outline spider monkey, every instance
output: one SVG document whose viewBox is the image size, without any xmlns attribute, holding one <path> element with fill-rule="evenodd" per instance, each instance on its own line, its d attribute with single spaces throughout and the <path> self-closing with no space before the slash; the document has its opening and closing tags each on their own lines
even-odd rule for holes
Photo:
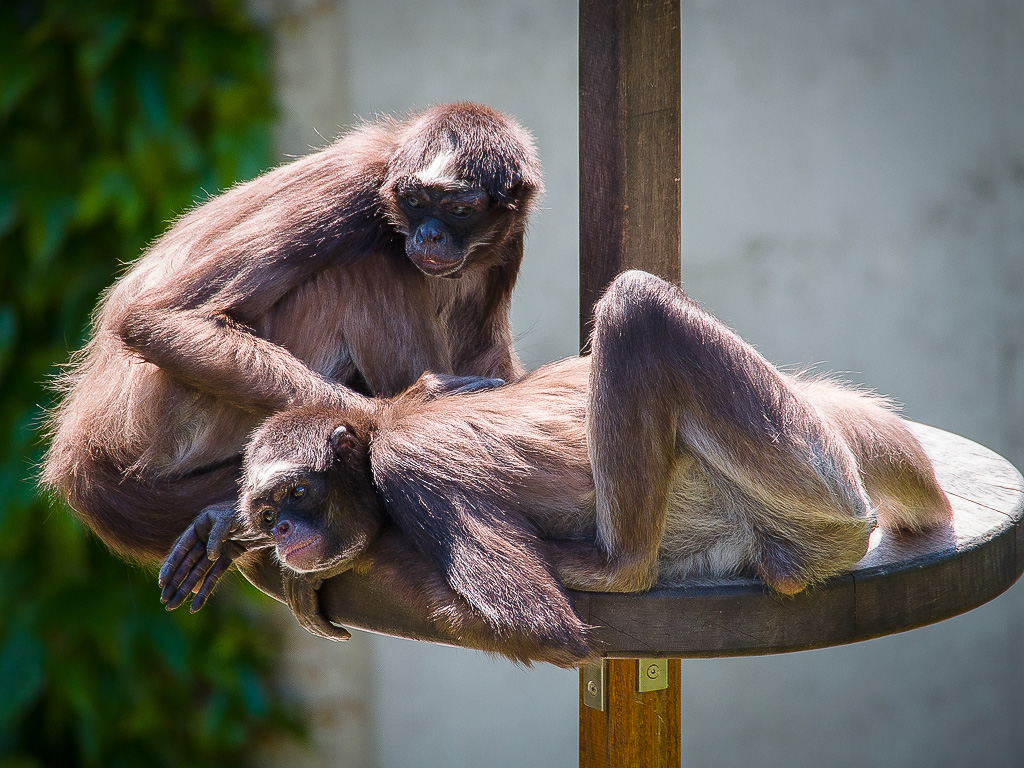
<svg viewBox="0 0 1024 768">
<path fill-rule="evenodd" d="M 350 569 L 385 583 L 385 588 L 467 644 L 526 662 L 540 660 L 571 667 L 592 654 L 586 626 L 574 611 L 564 588 L 631 593 L 696 577 L 758 576 L 776 593 L 790 595 L 847 570 L 864 556 L 875 521 L 890 530 L 920 530 L 948 522 L 952 511 L 920 443 L 885 400 L 834 383 L 784 374 L 674 286 L 635 270 L 618 276 L 596 307 L 591 356 L 555 362 L 509 386 L 452 397 L 428 375 L 396 398 L 290 409 L 265 421 L 247 447 L 240 505 L 247 535 L 273 549 L 286 575 L 286 598 L 299 621 L 312 632 L 337 639 L 348 635 L 320 613 L 316 591 L 324 579 Z M 187 595 L 195 579 L 182 575 L 175 587 Z"/>
<path fill-rule="evenodd" d="M 324 149 L 229 190 L 185 214 L 105 293 L 95 314 L 91 337 L 62 380 L 63 400 L 50 415 L 51 442 L 41 474 L 43 484 L 65 500 L 113 551 L 146 563 L 164 558 L 178 539 L 181 547 L 216 535 L 204 561 L 210 590 L 233 558 L 214 564 L 227 533 L 233 530 L 242 450 L 248 434 L 269 414 L 299 404 L 355 405 L 365 393 L 390 396 L 412 384 L 425 369 L 464 376 L 446 380 L 454 390 L 516 381 L 524 372 L 513 346 L 507 311 L 523 255 L 524 230 L 543 183 L 531 137 L 509 117 L 481 105 L 463 103 L 436 107 L 403 120 L 387 118 L 360 126 Z M 229 541 L 234 556 L 244 551 L 244 542 Z"/>
</svg>

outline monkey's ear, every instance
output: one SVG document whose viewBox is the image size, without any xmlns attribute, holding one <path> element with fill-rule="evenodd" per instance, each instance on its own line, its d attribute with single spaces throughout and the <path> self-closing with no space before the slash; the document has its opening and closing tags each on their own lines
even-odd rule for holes
<svg viewBox="0 0 1024 768">
<path fill-rule="evenodd" d="M 514 210 L 519 209 L 525 185 L 524 184 L 522 175 L 518 172 L 514 172 L 509 180 L 506 190 L 505 196 L 508 206 Z"/>
<path fill-rule="evenodd" d="M 329 438 L 329 442 L 336 457 L 340 459 L 346 459 L 356 448 L 358 443 L 354 434 L 344 425 L 339 425 L 334 430 Z"/>
<path fill-rule="evenodd" d="M 515 172 L 512 177 L 506 191 L 505 196 L 506 203 L 512 210 L 524 212 L 530 207 L 538 191 L 536 183 L 530 179 L 524 178 L 522 174 Z"/>
</svg>

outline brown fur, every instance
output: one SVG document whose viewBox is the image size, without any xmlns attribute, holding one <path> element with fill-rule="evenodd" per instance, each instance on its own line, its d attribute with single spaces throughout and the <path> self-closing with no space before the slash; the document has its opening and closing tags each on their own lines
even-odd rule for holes
<svg viewBox="0 0 1024 768">
<path fill-rule="evenodd" d="M 95 315 L 92 339 L 73 360 L 61 384 L 66 394 L 51 418 L 52 441 L 42 472 L 42 483 L 67 501 L 114 551 L 146 562 L 163 556 L 201 510 L 234 498 L 242 448 L 248 434 L 267 414 L 299 403 L 356 403 L 360 397 L 343 385 L 364 385 L 372 394 L 391 395 L 411 384 L 425 370 L 516 380 L 523 372 L 513 347 L 507 312 L 523 253 L 523 231 L 542 182 L 530 137 L 510 119 L 481 105 L 458 104 L 435 108 L 403 121 L 387 119 L 360 127 L 323 150 L 236 187 L 186 214 L 106 293 Z M 440 153 L 448 159 L 443 178 L 423 188 L 444 204 L 445 195 L 476 195 L 472 226 L 432 219 L 452 236 L 442 254 L 450 264 L 446 277 L 432 276 L 432 244 L 414 245 L 406 235 L 415 230 L 394 199 L 399 185 L 417 188 L 415 174 Z"/>
<path fill-rule="evenodd" d="M 592 356 L 551 364 L 506 387 L 457 397 L 433 397 L 429 375 L 397 398 L 336 408 L 298 408 L 269 419 L 255 434 L 247 452 L 242 512 L 252 524 L 255 498 L 316 474 L 329 485 L 358 476 L 377 490 L 372 505 L 386 530 L 408 542 L 400 556 L 418 564 L 412 571 L 373 546 L 348 548 L 345 560 L 332 560 L 331 574 L 348 567 L 386 579 L 391 588 L 471 644 L 518 658 L 576 662 L 589 654 L 587 633 L 562 588 L 628 592 L 700 577 L 759 576 L 778 593 L 793 594 L 850 568 L 865 554 L 876 516 L 889 529 L 918 530 L 949 521 L 950 506 L 919 443 L 883 400 L 821 380 L 784 375 L 677 289 L 650 275 L 630 271 L 618 278 L 597 306 Z M 312 514 L 316 530 L 329 531 L 368 506 L 346 493 L 344 503 L 324 503 Z M 358 444 L 359 463 L 330 456 L 327 436 L 341 424 Z M 284 459 L 293 465 L 282 477 L 266 477 L 265 468 Z M 423 560 L 433 564 L 432 577 L 424 576 Z M 270 534 L 253 526 L 253 536 Z"/>
</svg>

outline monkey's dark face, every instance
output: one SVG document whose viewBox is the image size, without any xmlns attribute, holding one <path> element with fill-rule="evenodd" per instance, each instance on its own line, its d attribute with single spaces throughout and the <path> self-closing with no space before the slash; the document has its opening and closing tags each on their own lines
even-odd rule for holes
<svg viewBox="0 0 1024 768">
<path fill-rule="evenodd" d="M 484 106 L 464 103 L 430 109 L 405 128 L 388 163 L 381 194 L 387 217 L 396 230 L 406 236 L 406 256 L 424 273 L 431 276 L 459 277 L 474 266 L 490 268 L 508 257 L 503 246 L 514 236 L 521 235 L 542 185 L 540 168 L 530 136 L 511 119 Z"/>
<path fill-rule="evenodd" d="M 490 197 L 481 187 L 470 182 L 450 181 L 425 183 L 411 177 L 395 188 L 395 204 L 406 233 L 406 254 L 416 267 L 429 276 L 458 277 L 471 260 L 474 250 L 482 245 L 491 244 L 494 238 L 499 210 Z"/>
<path fill-rule="evenodd" d="M 248 450 L 249 457 L 265 455 L 278 457 L 262 461 L 248 461 L 241 497 L 241 510 L 249 527 L 273 540 L 281 564 L 297 572 L 333 574 L 341 572 L 373 542 L 379 532 L 382 521 L 381 505 L 372 483 L 366 444 L 344 425 L 310 440 L 307 422 L 297 431 L 287 423 L 266 425 L 259 430 Z M 294 446 L 298 431 L 307 444 Z"/>
</svg>

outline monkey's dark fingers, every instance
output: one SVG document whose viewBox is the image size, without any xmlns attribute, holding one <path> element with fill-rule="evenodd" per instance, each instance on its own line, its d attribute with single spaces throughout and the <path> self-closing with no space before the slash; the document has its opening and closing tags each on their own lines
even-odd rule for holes
<svg viewBox="0 0 1024 768">
<path fill-rule="evenodd" d="M 496 388 L 504 386 L 506 382 L 502 379 L 498 378 L 481 378 L 461 386 L 454 390 L 452 394 L 462 394 Z"/>
<path fill-rule="evenodd" d="M 233 508 L 221 508 L 207 511 L 208 516 L 213 520 L 207 540 L 207 556 L 212 560 L 216 560 L 220 557 L 223 545 L 226 539 L 240 527 L 240 520 Z"/>
<path fill-rule="evenodd" d="M 189 578 L 195 571 L 197 565 L 206 557 L 206 545 L 200 541 L 195 543 L 182 560 L 179 566 L 163 585 L 161 595 L 161 602 L 168 604 L 176 594 L 182 591 L 187 595 L 191 588 L 186 589 L 186 585 L 190 583 L 194 586 L 205 571 L 209 569 L 209 564 L 202 567 L 195 578 Z M 169 610 L 180 605 L 180 599 L 175 605 L 169 606 Z"/>
<path fill-rule="evenodd" d="M 229 568 L 234 558 L 226 556 L 222 556 L 213 563 L 201 586 L 190 603 L 190 613 L 194 613 L 201 609 L 220 581 Z"/>
<path fill-rule="evenodd" d="M 201 544 L 205 552 L 205 543 L 201 541 L 198 531 L 201 521 L 206 519 L 204 514 L 201 514 L 176 541 L 161 568 L 158 577 L 158 585 L 163 588 L 168 585 L 172 576 L 177 572 L 182 563 L 197 544 Z"/>
<path fill-rule="evenodd" d="M 158 584 L 163 588 L 172 583 L 183 563 L 197 545 L 201 545 L 211 561 L 219 557 L 223 544 L 228 535 L 239 528 L 240 522 L 232 504 L 220 504 L 205 508 L 179 538 L 175 543 L 161 568 L 158 578 Z"/>
<path fill-rule="evenodd" d="M 183 575 L 180 581 L 175 581 L 164 590 L 175 589 L 166 603 L 167 610 L 173 610 L 183 604 L 188 597 L 204 579 L 218 561 L 212 561 L 201 555 L 198 562 Z"/>
</svg>

